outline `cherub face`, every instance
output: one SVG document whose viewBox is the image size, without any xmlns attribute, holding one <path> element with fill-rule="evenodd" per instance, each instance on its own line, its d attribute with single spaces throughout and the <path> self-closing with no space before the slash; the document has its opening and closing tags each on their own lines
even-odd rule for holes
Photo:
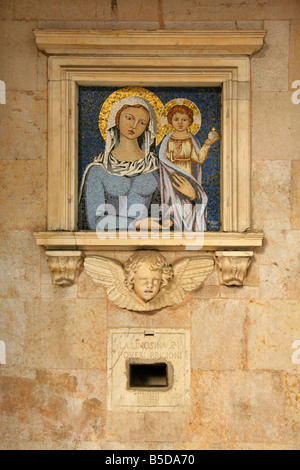
<svg viewBox="0 0 300 470">
<path fill-rule="evenodd" d="M 172 118 L 172 125 L 177 132 L 186 132 L 190 124 L 189 118 L 187 114 L 178 112 L 174 114 Z"/>
<path fill-rule="evenodd" d="M 134 290 L 137 295 L 143 300 L 147 302 L 153 299 L 157 295 L 160 290 L 162 281 L 162 274 L 161 270 L 150 270 L 148 263 L 145 262 L 140 265 L 135 274 L 134 279 Z"/>
<path fill-rule="evenodd" d="M 121 112 L 119 126 L 121 135 L 122 135 L 128 139 L 131 140 L 135 139 L 141 136 L 146 129 L 150 118 L 149 114 L 146 110 L 142 108 L 128 107 Z"/>
</svg>

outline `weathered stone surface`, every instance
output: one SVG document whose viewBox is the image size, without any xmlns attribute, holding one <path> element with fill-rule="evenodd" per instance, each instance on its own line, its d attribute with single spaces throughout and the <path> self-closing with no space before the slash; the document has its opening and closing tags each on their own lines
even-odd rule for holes
<svg viewBox="0 0 300 470">
<path fill-rule="evenodd" d="M 38 53 L 34 41 L 32 30 L 38 25 L 34 22 L 16 21 L 1 21 L 0 28 L 0 45 L 1 67 L 1 79 L 6 82 L 6 90 L 22 90 L 35 91 L 37 88 L 37 59 Z"/>
<path fill-rule="evenodd" d="M 245 358 L 244 331 L 246 318 L 246 311 L 247 301 L 239 300 L 229 300 L 225 302 L 221 300 L 194 300 L 191 304 L 192 313 L 191 322 L 191 345 L 192 343 L 191 363 L 192 369 L 217 370 L 239 369 L 244 367 Z"/>
<path fill-rule="evenodd" d="M 300 39 L 300 20 L 292 19 L 290 29 L 291 27 L 290 34 L 290 46 L 289 77 L 289 87 L 291 87 L 292 83 L 297 80 L 300 80 L 300 66 L 299 61 Z M 300 11 L 300 5 L 299 8 Z"/>
<path fill-rule="evenodd" d="M 111 302 L 107 300 L 107 323 L 109 328 L 143 327 L 147 327 L 147 316 L 143 313 L 139 313 L 122 309 Z"/>
<path fill-rule="evenodd" d="M 293 350 L 292 345 L 294 341 L 300 338 L 300 325 L 299 321 L 300 309 L 299 301 L 286 301 L 274 300 L 266 301 L 258 300 L 249 302 L 248 311 L 249 324 L 248 329 L 247 360 L 249 369 L 276 370 L 295 371 L 299 369 L 299 365 L 293 364 L 292 359 Z"/>
<path fill-rule="evenodd" d="M 280 299 L 285 300 L 289 299 L 294 300 L 299 299 L 300 295 L 300 259 L 299 255 L 300 239 L 300 231 L 266 231 L 266 245 L 263 253 L 261 257 L 260 268 L 260 292 L 259 297 L 262 299 Z"/>
<path fill-rule="evenodd" d="M 50 3 L 45 0 L 40 0 L 38 3 L 33 0 L 15 0 L 15 19 L 20 20 L 43 20 L 47 19 L 72 20 L 90 20 L 95 19 L 98 11 L 96 0 L 87 0 L 84 5 L 78 0 L 72 1 L 66 9 L 59 0 L 55 0 Z M 99 4 L 99 14 L 108 15 L 110 7 L 110 2 L 101 2 L 102 9 Z"/>
<path fill-rule="evenodd" d="M 144 413 L 132 412 L 131 413 L 125 412 L 108 412 L 107 417 L 107 441 L 118 442 L 116 441 L 125 442 L 129 442 L 133 443 L 136 441 L 145 441 L 145 417 Z"/>
<path fill-rule="evenodd" d="M 0 197 L 0 210 L 1 228 L 6 229 L 19 230 L 26 229 L 33 227 L 38 230 L 46 230 L 46 224 L 46 162 L 43 160 L 12 160 L 8 161 L 0 160 L 0 186 L 1 190 Z"/>
<path fill-rule="evenodd" d="M 25 231 L 0 231 L 0 298 L 18 299 L 37 298 L 40 294 L 40 258 L 41 250 L 36 245 L 32 233 Z"/>
<path fill-rule="evenodd" d="M 228 447 L 238 447 L 237 443 L 255 442 L 260 443 L 284 442 L 284 394 L 282 382 L 280 375 L 276 373 L 262 372 L 255 373 L 240 371 L 222 372 L 192 371 L 192 409 L 191 418 L 192 440 L 199 441 L 213 447 L 221 448 Z M 187 448 L 198 448 L 191 445 Z"/>
<path fill-rule="evenodd" d="M 31 0 L 16 0 L 15 5 L 15 19 L 38 20 L 81 21 L 95 20 L 110 21 L 114 20 L 117 21 L 155 21 L 158 16 L 158 0 L 154 0 L 150 3 L 142 0 L 131 0 L 129 9 L 127 0 L 108 1 L 87 0 L 84 5 L 80 0 L 74 0 L 67 8 L 63 8 L 60 0 L 55 0 L 50 4 L 45 0 L 41 0 L 38 2 Z"/>
<path fill-rule="evenodd" d="M 300 9 L 299 0 L 290 0 L 289 3 L 289 10 L 290 18 L 295 19 L 300 19 Z"/>
<path fill-rule="evenodd" d="M 282 380 L 280 374 L 276 372 L 272 373 L 268 372 L 255 372 L 234 371 L 227 373 L 226 384 L 227 388 L 225 392 L 227 401 L 228 419 L 228 431 L 227 438 L 229 442 L 249 442 L 268 443 L 279 442 L 286 443 L 284 419 L 284 396 Z"/>
<path fill-rule="evenodd" d="M 232 30 L 237 29 L 236 21 L 201 21 L 201 18 L 199 16 L 199 20 L 194 18 L 190 20 L 181 20 L 179 16 L 178 18 L 171 21 L 165 21 L 164 25 L 166 30 L 180 30 L 178 29 L 187 30 Z"/>
<path fill-rule="evenodd" d="M 292 138 L 292 113 L 291 92 L 253 92 L 252 111 L 252 152 L 253 160 L 292 160 L 300 158 L 295 152 Z"/>
<path fill-rule="evenodd" d="M 52 277 L 50 273 L 46 274 L 41 274 L 41 299 L 63 299 L 61 298 L 68 299 L 73 299 L 77 298 L 77 284 L 62 287 L 54 284 L 53 283 Z"/>
<path fill-rule="evenodd" d="M 300 375 L 298 370 L 298 373 L 285 373 L 284 376 L 285 405 L 285 417 L 287 425 L 287 429 L 289 433 L 289 441 L 299 445 L 300 443 Z"/>
<path fill-rule="evenodd" d="M 163 0 L 163 9 L 165 21 L 175 21 L 179 19 L 185 21 L 207 18 L 211 21 L 220 20 L 248 20 L 246 21 L 273 19 L 289 19 L 291 14 L 286 4 L 275 0 L 267 0 L 263 2 L 259 2 L 252 0 L 245 2 L 242 0 L 231 1 L 233 0 L 219 0 L 212 2 L 208 0 L 188 0 L 184 2 L 184 6 L 179 0 Z"/>
<path fill-rule="evenodd" d="M 300 135 L 299 131 L 300 125 L 300 103 L 298 104 L 293 104 L 292 102 L 291 107 L 292 105 L 291 116 L 291 136 L 292 142 L 293 160 L 299 160 L 300 150 Z M 300 97 L 300 86 L 298 86 L 297 91 L 297 99 L 299 99 Z"/>
<path fill-rule="evenodd" d="M 95 299 L 106 299 L 105 289 L 101 286 L 97 284 L 95 284 L 92 280 L 86 273 L 84 270 L 82 270 L 76 282 L 77 287 L 78 291 L 78 298 Z"/>
<path fill-rule="evenodd" d="M 6 367 L 11 367 L 16 365 L 20 366 L 24 365 L 25 342 L 26 320 L 24 305 L 24 301 L 12 299 L 1 299 L 0 332 L 1 330 L 0 337 L 5 342 L 6 350 Z"/>
<path fill-rule="evenodd" d="M 190 431 L 189 426 L 189 413 L 178 412 L 170 413 L 163 413 L 159 412 L 153 413 L 145 413 L 145 419 L 144 423 L 145 429 L 145 441 L 168 442 L 175 442 L 181 439 L 185 440 L 189 440 L 189 435 Z"/>
<path fill-rule="evenodd" d="M 252 177 L 252 193 L 253 197 L 252 208 L 252 212 L 253 228 L 257 230 L 266 230 L 270 229 L 283 230 L 287 230 L 291 228 L 290 213 L 290 198 L 291 176 L 291 162 L 287 161 L 265 161 L 261 160 L 253 162 Z"/>
<path fill-rule="evenodd" d="M 291 176 L 292 180 L 291 185 L 291 225 L 292 229 L 300 230 L 300 161 L 292 161 Z"/>
<path fill-rule="evenodd" d="M 13 19 L 14 11 L 14 0 L 2 0 L 0 6 L 0 20 L 9 20 Z"/>
<path fill-rule="evenodd" d="M 33 368 L 84 368 L 93 369 L 106 368 L 106 313 L 105 302 L 100 300 L 88 300 L 84 299 L 72 300 L 60 300 L 44 300 L 28 301 L 26 305 L 27 319 L 26 344 L 26 366 Z"/>
<path fill-rule="evenodd" d="M 287 52 L 289 48 L 289 21 L 264 21 L 264 28 L 267 32 L 263 49 L 253 57 L 251 62 L 252 82 L 252 87 L 254 91 L 287 91 L 289 87 L 288 82 L 288 74 L 289 56 Z"/>
<path fill-rule="evenodd" d="M 0 154 L 1 159 L 19 160 L 26 159 L 30 160 L 37 159 L 46 159 L 47 133 L 47 98 L 46 93 L 25 91 L 20 92 L 12 91 L 7 93 L 6 100 L 6 105 L 0 107 L 0 118 L 1 122 L 0 133 L 0 143 L 1 147 Z"/>
<path fill-rule="evenodd" d="M 158 311 L 153 315 L 148 316 L 146 320 L 146 324 L 147 328 L 183 328 L 190 329 L 191 311 L 190 300 L 192 296 L 188 295 L 185 300 L 178 305 L 173 307 L 166 308 Z"/>
<path fill-rule="evenodd" d="M 189 414 L 177 412 L 173 413 L 140 413 L 108 412 L 107 431 L 107 441 L 129 442 L 131 448 L 139 448 L 146 449 L 150 447 L 148 443 L 159 442 L 167 443 L 167 448 L 172 448 L 172 443 L 180 440 L 180 438 L 187 438 Z M 141 447 L 141 442 L 143 443 Z"/>
<path fill-rule="evenodd" d="M 105 404 L 106 396 L 104 373 L 100 371 L 86 373 L 81 371 L 49 371 L 39 370 L 30 374 L 19 376 L 12 372 L 7 375 L 0 375 L 0 414 L 2 426 L 0 430 L 1 440 L 1 447 L 20 448 L 27 448 L 27 443 L 34 448 L 73 448 L 78 440 L 98 441 L 104 437 L 106 414 Z"/>
<path fill-rule="evenodd" d="M 102 16 L 98 21 L 72 21 L 64 20 L 66 21 L 54 20 L 46 20 L 38 21 L 38 29 L 73 29 L 96 30 L 147 30 L 147 31 L 160 29 L 160 25 L 158 21 L 145 21 L 141 20 L 137 21 L 131 21 L 129 17 L 127 21 L 119 21 L 115 19 L 104 20 Z"/>
<path fill-rule="evenodd" d="M 226 441 L 227 435 L 226 397 L 225 392 L 225 377 L 222 372 L 204 371 L 192 371 L 191 378 L 191 419 L 190 423 L 191 429 L 191 440 L 213 443 Z"/>
</svg>

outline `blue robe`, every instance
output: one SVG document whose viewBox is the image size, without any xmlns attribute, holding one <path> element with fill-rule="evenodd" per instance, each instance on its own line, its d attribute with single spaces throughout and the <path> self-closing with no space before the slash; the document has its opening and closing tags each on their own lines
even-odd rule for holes
<svg viewBox="0 0 300 470">
<path fill-rule="evenodd" d="M 143 171 L 133 176 L 121 176 L 106 170 L 102 164 L 91 164 L 85 175 L 81 192 L 79 216 L 79 230 L 122 230 L 135 229 L 134 221 L 149 217 L 152 201 L 160 205 L 159 189 L 160 183 L 158 169 L 147 172 Z"/>
</svg>

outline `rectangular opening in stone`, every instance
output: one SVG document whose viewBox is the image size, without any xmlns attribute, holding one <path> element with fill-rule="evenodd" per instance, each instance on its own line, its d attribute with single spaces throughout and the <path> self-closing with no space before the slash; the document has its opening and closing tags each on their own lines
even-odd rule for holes
<svg viewBox="0 0 300 470">
<path fill-rule="evenodd" d="M 131 363 L 129 366 L 129 388 L 143 388 L 168 387 L 169 383 L 168 376 L 168 368 L 166 363 L 142 364 L 135 364 Z"/>
</svg>

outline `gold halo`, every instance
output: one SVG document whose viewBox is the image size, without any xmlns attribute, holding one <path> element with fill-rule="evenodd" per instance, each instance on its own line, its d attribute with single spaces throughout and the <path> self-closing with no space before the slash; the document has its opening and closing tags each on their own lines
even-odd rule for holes
<svg viewBox="0 0 300 470">
<path fill-rule="evenodd" d="M 135 96 L 140 97 L 146 99 L 150 103 L 154 110 L 156 115 L 157 121 L 157 129 L 156 144 L 157 146 L 164 136 L 164 132 L 161 128 L 160 121 L 160 116 L 163 106 L 163 104 L 159 98 L 152 92 L 144 88 L 138 87 L 125 87 L 117 90 L 110 95 L 104 102 L 100 111 L 99 118 L 99 127 L 102 137 L 106 142 L 107 134 L 107 126 L 108 120 L 111 110 L 115 103 L 119 101 L 124 98 Z"/>
<path fill-rule="evenodd" d="M 165 136 L 175 131 L 172 125 L 168 123 L 167 116 L 169 111 L 175 106 L 180 105 L 180 106 L 185 105 L 193 111 L 194 121 L 189 127 L 188 131 L 194 135 L 195 135 L 199 132 L 201 125 L 201 113 L 199 109 L 195 103 L 187 99 L 183 98 L 179 98 L 172 100 L 165 105 L 161 113 L 160 120 L 161 127 Z"/>
</svg>

